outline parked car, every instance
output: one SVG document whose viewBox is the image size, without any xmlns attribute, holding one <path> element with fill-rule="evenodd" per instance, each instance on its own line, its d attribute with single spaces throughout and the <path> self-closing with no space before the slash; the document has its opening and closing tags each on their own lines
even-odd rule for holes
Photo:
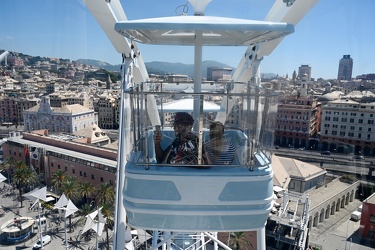
<svg viewBox="0 0 375 250">
<path fill-rule="evenodd" d="M 365 159 L 363 155 L 355 155 L 351 157 L 350 160 L 353 160 L 351 161 L 356 160 L 365 160 Z"/>
<path fill-rule="evenodd" d="M 321 155 L 331 155 L 331 152 L 329 151 L 323 151 L 322 150 Z"/>
<path fill-rule="evenodd" d="M 49 235 L 46 235 L 42 236 L 43 247 L 51 242 L 51 237 Z M 40 239 L 34 244 L 33 249 L 40 249 L 42 246 Z"/>
<path fill-rule="evenodd" d="M 353 211 L 355 212 L 352 212 L 351 216 L 351 220 L 355 221 L 359 221 L 361 218 L 361 212 L 357 211 Z"/>
</svg>

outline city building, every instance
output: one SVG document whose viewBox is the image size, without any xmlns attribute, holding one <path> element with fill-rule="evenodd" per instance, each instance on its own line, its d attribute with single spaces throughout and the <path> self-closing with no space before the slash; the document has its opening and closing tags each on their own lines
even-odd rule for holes
<svg viewBox="0 0 375 250">
<path fill-rule="evenodd" d="M 340 80 L 351 80 L 352 78 L 353 60 L 354 59 L 350 58 L 350 55 L 344 55 L 342 59 L 340 59 L 339 64 L 338 72 L 338 76 L 337 79 Z"/>
<path fill-rule="evenodd" d="M 117 96 L 110 94 L 104 94 L 99 97 L 99 99 L 97 104 L 98 110 L 98 126 L 104 129 L 118 129 L 119 127 L 119 112 L 120 100 L 119 96 Z"/>
<path fill-rule="evenodd" d="M 50 94 L 49 95 L 50 103 L 51 107 L 62 107 L 68 105 L 79 104 L 89 109 L 94 109 L 93 106 L 93 101 L 88 95 L 86 92 L 72 91 L 61 91 L 55 92 L 55 91 Z"/>
<path fill-rule="evenodd" d="M 75 177 L 81 182 L 89 182 L 96 186 L 104 182 L 108 182 L 115 186 L 117 157 L 117 150 L 111 147 L 93 146 L 98 144 L 98 140 L 95 140 L 97 132 L 102 141 L 108 143 L 108 139 L 98 127 L 91 127 L 92 133 L 88 134 L 85 132 L 80 133 L 81 135 L 55 133 L 50 135 L 47 129 L 39 130 L 30 132 L 16 133 L 7 138 L 7 142 L 2 145 L 3 151 L 4 159 L 12 159 L 16 161 L 21 161 L 34 167 L 42 183 L 52 187 L 51 180 L 53 173 L 59 170 L 65 171 L 67 175 Z"/>
<path fill-rule="evenodd" d="M 96 123 L 96 119 L 94 111 L 83 106 L 78 104 L 68 105 L 61 107 L 51 107 L 50 100 L 48 96 L 44 96 L 39 104 L 23 112 L 24 118 L 24 127 L 25 131 L 30 131 L 34 130 L 47 129 L 52 132 L 63 132 L 72 133 Z"/>
<path fill-rule="evenodd" d="M 362 202 L 362 213 L 360 223 L 359 231 L 361 236 L 365 238 L 375 239 L 375 193 L 374 193 Z"/>
<path fill-rule="evenodd" d="M 320 107 L 314 98 L 307 95 L 306 84 L 304 84 L 298 95 L 287 96 L 283 98 L 278 105 L 277 113 L 277 117 L 275 125 L 275 145 L 294 147 L 300 147 L 314 149 L 318 147 L 319 142 L 318 138 L 320 119 Z"/>
<path fill-rule="evenodd" d="M 322 107 L 321 128 L 320 138 L 321 148 L 323 151 L 328 150 L 334 152 L 344 153 L 348 154 L 351 153 L 367 155 L 375 155 L 375 149 L 374 123 L 375 117 L 375 102 L 362 102 L 357 99 L 357 101 L 350 99 L 350 95 L 330 102 Z"/>
<path fill-rule="evenodd" d="M 308 64 L 304 64 L 300 66 L 298 72 L 298 78 L 301 80 L 307 81 L 311 81 L 311 68 Z"/>
</svg>

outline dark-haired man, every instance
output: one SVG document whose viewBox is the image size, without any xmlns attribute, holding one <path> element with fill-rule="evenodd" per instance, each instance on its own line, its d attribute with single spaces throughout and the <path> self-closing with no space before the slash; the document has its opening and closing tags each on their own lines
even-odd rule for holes
<svg viewBox="0 0 375 250">
<path fill-rule="evenodd" d="M 174 119 L 174 124 L 175 138 L 171 145 L 169 145 L 166 149 L 162 149 L 161 145 L 162 137 L 162 133 L 154 133 L 154 138 L 156 157 L 158 163 L 185 164 L 198 164 L 198 137 L 191 131 L 194 123 L 193 117 L 189 114 L 185 112 L 176 112 Z"/>
</svg>

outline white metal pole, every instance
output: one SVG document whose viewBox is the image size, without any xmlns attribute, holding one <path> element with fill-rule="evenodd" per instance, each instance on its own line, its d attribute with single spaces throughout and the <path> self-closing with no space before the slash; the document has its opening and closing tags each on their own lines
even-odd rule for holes
<svg viewBox="0 0 375 250">
<path fill-rule="evenodd" d="M 97 224 L 96 239 L 96 250 L 98 250 L 98 240 L 99 226 L 99 211 L 100 213 L 98 206 L 97 208 L 98 214 L 97 215 L 98 217 Z"/>
<path fill-rule="evenodd" d="M 66 222 L 66 218 L 64 215 L 64 224 L 65 234 L 65 238 L 66 250 L 68 250 L 67 234 L 67 227 Z"/>
<path fill-rule="evenodd" d="M 201 93 L 201 89 L 202 69 L 202 39 L 202 35 L 203 37 L 202 31 L 196 31 L 195 45 L 194 64 L 194 93 Z M 193 116 L 195 121 L 198 121 L 200 116 L 200 97 L 198 96 L 194 96 L 194 105 Z M 195 126 L 195 130 L 198 131 L 198 122 Z"/>
<path fill-rule="evenodd" d="M 266 249 L 265 232 L 265 227 L 264 227 L 260 229 L 259 229 L 255 232 L 257 232 L 257 249 L 260 250 Z"/>
<path fill-rule="evenodd" d="M 43 249 L 43 239 L 42 239 L 43 237 L 41 225 L 40 209 L 40 202 L 38 199 L 38 210 L 39 226 L 40 237 L 41 245 L 41 249 Z M 21 198 L 22 200 L 22 197 Z"/>
</svg>

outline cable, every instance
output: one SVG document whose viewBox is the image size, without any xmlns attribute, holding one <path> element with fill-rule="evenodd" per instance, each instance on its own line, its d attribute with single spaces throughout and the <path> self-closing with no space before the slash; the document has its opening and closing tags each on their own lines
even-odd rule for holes
<svg viewBox="0 0 375 250">
<path fill-rule="evenodd" d="M 185 4 L 177 6 L 175 10 L 175 12 L 177 15 L 181 15 L 186 16 L 189 9 L 188 4 L 188 0 Z M 178 11 L 181 7 L 182 9 L 181 13 L 178 13 Z"/>
</svg>

